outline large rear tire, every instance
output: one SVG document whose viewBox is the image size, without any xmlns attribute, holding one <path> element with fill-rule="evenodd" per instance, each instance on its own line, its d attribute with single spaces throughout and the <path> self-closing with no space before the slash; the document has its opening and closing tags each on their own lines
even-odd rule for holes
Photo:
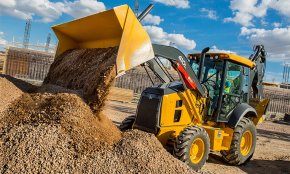
<svg viewBox="0 0 290 174">
<path fill-rule="evenodd" d="M 230 150 L 226 151 L 221 151 L 224 161 L 225 161 L 230 164 L 235 165 L 240 165 L 249 161 L 252 157 L 255 150 L 256 142 L 256 128 L 254 124 L 250 119 L 246 118 L 242 118 L 238 124 L 234 131 L 232 140 Z"/>
<path fill-rule="evenodd" d="M 207 133 L 203 128 L 195 126 L 191 126 L 184 129 L 177 138 L 174 148 L 174 156 L 178 158 L 180 160 L 184 162 L 196 171 L 200 170 L 205 163 L 208 158 L 209 151 L 210 147 L 210 141 L 209 137 Z"/>
<path fill-rule="evenodd" d="M 133 125 L 136 119 L 135 115 L 131 115 L 133 116 L 129 116 L 123 120 L 119 127 L 119 129 L 123 132 L 130 129 L 133 129 Z"/>
</svg>

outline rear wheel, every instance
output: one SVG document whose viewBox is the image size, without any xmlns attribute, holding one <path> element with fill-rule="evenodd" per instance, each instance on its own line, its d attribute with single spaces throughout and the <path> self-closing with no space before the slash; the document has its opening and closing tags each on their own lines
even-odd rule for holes
<svg viewBox="0 0 290 174">
<path fill-rule="evenodd" d="M 183 130 L 177 138 L 177 140 L 174 147 L 174 155 L 180 160 L 184 162 L 195 170 L 199 170 L 205 163 L 208 158 L 209 151 L 210 145 L 210 141 L 207 133 L 203 128 L 195 126 L 190 126 Z"/>
<path fill-rule="evenodd" d="M 133 129 L 133 125 L 136 119 L 135 115 L 131 115 L 133 116 L 130 116 L 124 119 L 119 127 L 119 128 L 121 131 L 125 131 L 131 129 Z"/>
<path fill-rule="evenodd" d="M 228 163 L 234 165 L 239 165 L 244 163 L 248 161 L 252 158 L 255 148 L 256 144 L 256 128 L 252 121 L 247 118 L 242 118 L 238 125 L 237 126 L 234 131 L 232 140 L 230 150 L 226 151 L 221 151 L 224 160 Z"/>
</svg>

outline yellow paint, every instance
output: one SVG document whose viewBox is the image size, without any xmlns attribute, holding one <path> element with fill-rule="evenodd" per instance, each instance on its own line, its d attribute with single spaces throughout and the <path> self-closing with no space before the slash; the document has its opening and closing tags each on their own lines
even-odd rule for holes
<svg viewBox="0 0 290 174">
<path fill-rule="evenodd" d="M 250 132 L 249 130 L 245 132 L 242 137 L 240 141 L 240 151 L 243 156 L 247 156 L 249 153 L 252 147 L 253 137 L 251 131 Z"/>
<path fill-rule="evenodd" d="M 197 93 L 189 90 L 185 90 L 184 92 L 179 92 L 166 95 L 163 96 L 162 101 L 160 123 L 160 129 L 158 134 L 156 135 L 158 140 L 165 146 L 172 142 L 171 140 L 175 141 L 179 134 L 187 127 L 192 125 L 203 127 L 207 132 L 209 136 L 210 140 L 210 149 L 214 151 L 229 150 L 231 144 L 233 129 L 227 128 L 222 124 L 217 124 L 213 122 L 208 122 L 207 126 L 202 121 L 206 111 L 206 98 L 199 97 Z M 181 116 L 179 122 L 174 122 L 174 114 L 176 110 L 181 110 Z M 184 101 L 181 107 L 176 107 L 176 101 L 180 100 Z"/>
<path fill-rule="evenodd" d="M 227 53 L 221 53 L 223 52 L 216 53 L 213 52 L 205 54 L 208 55 L 211 57 L 216 57 L 216 56 L 220 59 L 224 60 L 228 60 L 235 63 L 251 68 L 253 68 L 257 65 L 255 63 L 247 58 L 233 54 Z M 201 58 L 200 57 L 200 53 L 196 54 L 190 54 L 188 55 L 189 59 L 193 57 Z"/>
<path fill-rule="evenodd" d="M 198 164 L 202 159 L 204 155 L 205 148 L 205 144 L 203 140 L 200 138 L 198 138 L 194 140 L 191 145 L 190 150 L 190 159 L 193 164 Z"/>
<path fill-rule="evenodd" d="M 230 148 L 232 137 L 232 129 L 228 128 L 223 128 L 207 126 L 208 125 L 203 125 L 200 127 L 203 127 L 205 129 L 209 136 L 210 140 L 210 149 L 214 151 L 218 151 L 231 149 Z"/>
<path fill-rule="evenodd" d="M 110 10 L 89 16 L 71 21 L 66 23 L 53 26 L 52 28 L 59 40 L 56 56 L 70 49 L 77 48 L 105 48 L 119 46 L 119 50 L 116 58 L 117 72 L 121 74 L 122 73 L 155 57 L 154 54 L 150 38 L 128 5 L 121 5 Z"/>
<path fill-rule="evenodd" d="M 197 100 L 197 95 L 199 94 L 194 93 L 188 89 L 183 92 L 179 92 L 166 95 L 163 96 L 161 110 L 160 126 L 162 127 L 171 126 L 177 126 L 195 124 L 199 123 L 200 125 L 202 122 L 202 116 L 204 112 L 202 112 L 202 106 L 204 109 L 205 101 L 207 101 L 200 97 L 198 102 Z M 181 116 L 179 121 L 178 122 L 174 122 L 174 115 L 177 110 L 181 111 Z M 176 108 L 176 102 L 180 100 L 182 100 L 183 103 L 181 107 Z"/>
<path fill-rule="evenodd" d="M 269 99 L 265 99 L 261 100 L 252 98 L 251 100 L 250 98 L 250 105 L 255 108 L 255 109 L 257 113 L 257 118 L 253 118 L 252 120 L 255 125 L 257 125 L 257 124 L 262 122 L 263 121 L 263 117 L 262 117 L 266 112 L 266 110 L 268 106 L 270 100 Z"/>
</svg>

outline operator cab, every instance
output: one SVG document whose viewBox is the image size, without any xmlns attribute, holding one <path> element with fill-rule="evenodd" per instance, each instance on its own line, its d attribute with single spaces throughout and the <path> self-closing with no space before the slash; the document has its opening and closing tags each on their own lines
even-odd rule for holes
<svg viewBox="0 0 290 174">
<path fill-rule="evenodd" d="M 247 97 L 248 89 L 247 84 L 248 86 L 248 68 L 255 66 L 250 60 L 233 54 L 223 53 L 206 53 L 205 56 L 204 64 L 201 72 L 202 76 L 201 82 L 208 91 L 210 107 L 209 108 L 207 114 L 210 120 L 213 120 L 219 122 L 227 122 L 232 111 L 239 104 L 243 102 L 247 102 Z M 192 68 L 195 73 L 198 74 L 200 65 L 200 59 L 201 53 L 197 54 L 189 54 L 188 57 Z"/>
</svg>

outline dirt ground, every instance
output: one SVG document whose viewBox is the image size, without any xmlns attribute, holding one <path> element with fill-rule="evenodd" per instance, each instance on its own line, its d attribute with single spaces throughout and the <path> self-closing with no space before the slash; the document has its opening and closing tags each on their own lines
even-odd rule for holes
<svg viewBox="0 0 290 174">
<path fill-rule="evenodd" d="M 221 156 L 217 153 L 211 153 L 209 159 L 206 164 L 201 171 L 219 174 L 242 174 L 247 173 L 264 174 L 273 173 L 280 174 L 285 173 L 290 174 L 290 124 L 286 124 L 282 122 L 276 121 L 265 121 L 259 125 L 258 124 L 257 131 L 258 133 L 256 150 L 252 159 L 249 163 L 241 166 L 232 166 L 228 165 L 222 161 Z M 107 101 L 103 113 L 109 116 L 109 117 L 116 125 L 120 124 L 123 119 L 130 115 L 134 115 L 136 108 L 136 104 L 125 103 L 114 101 Z"/>
</svg>

